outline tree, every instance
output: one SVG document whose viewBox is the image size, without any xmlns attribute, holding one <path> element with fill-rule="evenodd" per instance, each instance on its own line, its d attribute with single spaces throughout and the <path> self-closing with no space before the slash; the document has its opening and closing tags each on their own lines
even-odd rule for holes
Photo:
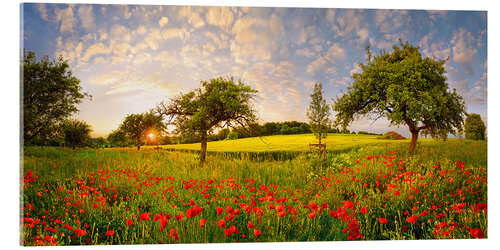
<svg viewBox="0 0 500 250">
<path fill-rule="evenodd" d="M 485 133 L 486 127 L 484 123 L 479 114 L 468 114 L 466 119 L 465 122 L 465 137 L 466 139 L 477 140 L 485 140 Z"/>
<path fill-rule="evenodd" d="M 98 148 L 102 148 L 107 147 L 105 146 L 109 143 L 108 142 L 105 138 L 101 137 L 96 137 L 98 138 L 93 139 L 94 146 Z"/>
<path fill-rule="evenodd" d="M 54 137 L 57 132 L 58 125 L 73 114 L 78 111 L 77 106 L 85 97 L 91 97 L 86 93 L 81 92 L 80 80 L 73 76 L 68 64 L 62 57 L 52 61 L 46 55 L 37 61 L 35 53 L 30 51 L 27 54 L 25 50 L 21 65 L 22 79 L 23 111 L 22 109 L 23 133 L 24 143 L 31 144 L 35 141 L 40 142 Z"/>
<path fill-rule="evenodd" d="M 65 144 L 73 148 L 85 146 L 89 144 L 91 140 L 90 133 L 92 130 L 90 125 L 83 121 L 76 120 L 70 119 L 71 120 L 66 120 L 61 123 L 61 131 L 64 137 Z"/>
<path fill-rule="evenodd" d="M 330 122 L 329 115 L 330 117 L 330 108 L 323 96 L 322 83 L 315 83 L 313 92 L 310 96 L 311 100 L 310 104 L 307 110 L 307 115 L 310 121 L 310 129 L 314 134 L 318 140 L 318 144 L 321 144 L 321 139 L 326 137 Z"/>
<path fill-rule="evenodd" d="M 112 146 L 117 146 L 121 147 L 126 146 L 128 145 L 128 141 L 126 136 L 125 134 L 122 130 L 118 129 L 115 129 L 117 130 L 113 130 L 108 136 L 107 139 L 111 145 Z"/>
<path fill-rule="evenodd" d="M 157 106 L 157 112 L 162 115 L 167 117 L 167 122 L 175 125 L 175 132 L 184 136 L 190 136 L 195 135 L 201 137 L 200 163 L 204 162 L 206 157 L 207 143 L 208 135 L 212 133 L 215 128 L 240 126 L 243 128 L 247 128 L 256 121 L 256 116 L 251 104 L 251 101 L 257 91 L 246 85 L 240 79 L 236 84 L 232 78 L 217 77 L 209 80 L 201 82 L 201 87 L 195 90 L 171 99 L 169 104 L 161 103 Z"/>
<path fill-rule="evenodd" d="M 159 135 L 164 131 L 166 127 L 162 120 L 161 116 L 156 114 L 152 111 L 144 113 L 138 114 L 131 114 L 126 116 L 119 129 L 129 138 L 131 139 L 139 151 L 140 147 L 146 142 L 148 134 L 155 134 Z"/>
<path fill-rule="evenodd" d="M 379 55 L 372 57 L 369 46 L 367 46 L 367 64 L 360 63 L 361 72 L 352 74 L 353 81 L 344 95 L 334 101 L 333 110 L 337 112 L 335 123 L 345 127 L 360 115 L 376 115 L 376 119 L 383 117 L 390 121 L 391 125 L 407 125 L 412 135 L 409 151 L 413 152 L 418 138 L 419 132 L 424 131 L 429 134 L 436 136 L 454 132 L 462 126 L 465 112 L 464 102 L 462 97 L 454 90 L 449 92 L 445 74 L 444 64 L 447 60 L 438 60 L 427 57 L 423 58 L 418 47 L 410 46 L 408 42 L 404 43 L 400 39 L 399 46 L 394 45 L 391 54 L 384 51 Z"/>
</svg>

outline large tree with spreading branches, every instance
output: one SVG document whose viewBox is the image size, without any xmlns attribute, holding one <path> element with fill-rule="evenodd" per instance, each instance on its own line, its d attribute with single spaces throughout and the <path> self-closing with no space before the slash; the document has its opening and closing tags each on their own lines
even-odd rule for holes
<svg viewBox="0 0 500 250">
<path fill-rule="evenodd" d="M 438 60 L 434 58 L 423 57 L 418 48 L 400 40 L 398 45 L 394 45 L 392 52 L 383 51 L 378 56 L 373 56 L 368 45 L 366 49 L 368 62 L 359 64 L 361 72 L 352 74 L 353 81 L 345 93 L 334 101 L 333 110 L 337 112 L 335 123 L 345 127 L 360 116 L 373 115 L 375 119 L 384 117 L 393 125 L 407 125 L 412 136 L 409 151 L 413 153 L 420 131 L 436 137 L 449 133 L 454 133 L 463 126 L 465 110 L 463 98 L 454 89 L 450 91 L 445 74 L 444 64 L 447 60 Z"/>
<path fill-rule="evenodd" d="M 162 102 L 157 106 L 156 111 L 167 118 L 167 124 L 175 125 L 175 133 L 185 136 L 196 136 L 201 138 L 200 162 L 203 163 L 206 158 L 206 154 L 208 137 L 216 128 L 227 127 L 237 127 L 249 128 L 256 120 L 256 113 L 252 106 L 251 102 L 257 91 L 246 85 L 240 80 L 237 82 L 232 78 L 217 77 L 206 81 L 201 81 L 201 87 L 199 88 L 171 99 L 169 103 Z"/>
</svg>

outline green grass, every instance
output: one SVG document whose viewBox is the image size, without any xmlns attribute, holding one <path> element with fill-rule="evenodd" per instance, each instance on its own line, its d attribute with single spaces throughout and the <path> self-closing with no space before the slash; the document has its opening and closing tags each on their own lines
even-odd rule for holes
<svg viewBox="0 0 500 250">
<path fill-rule="evenodd" d="M 288 148 L 303 149 L 296 157 L 280 161 L 270 160 L 256 161 L 243 157 L 228 157 L 218 154 L 209 154 L 205 166 L 199 166 L 197 153 L 164 150 L 108 149 L 81 149 L 74 151 L 69 149 L 49 147 L 28 147 L 24 149 L 23 166 L 25 175 L 28 169 L 37 177 L 22 194 L 23 217 L 44 220 L 48 225 L 23 223 L 21 236 L 25 245 L 55 244 L 62 245 L 89 244 L 128 244 L 285 241 L 346 240 L 350 229 L 344 233 L 341 229 L 358 227 L 363 240 L 401 239 L 472 238 L 468 228 L 479 228 L 487 236 L 487 215 L 484 210 L 475 212 L 475 204 L 487 202 L 487 186 L 485 181 L 487 168 L 487 145 L 486 141 L 451 140 L 445 141 L 421 140 L 414 155 L 407 154 L 408 141 L 384 142 L 373 136 L 359 135 L 330 135 L 326 143 L 338 142 L 343 144 L 334 151 L 329 151 L 325 159 L 308 150 L 308 141 L 297 141 L 310 135 L 270 137 L 266 139 L 282 146 L 276 148 L 276 154 L 286 153 Z M 258 137 L 231 141 L 215 142 L 208 145 L 225 152 L 225 147 L 217 147 L 217 143 L 241 150 L 263 150 L 252 146 L 258 143 Z M 235 216 L 234 221 L 227 220 L 226 207 L 239 208 L 240 202 L 263 209 L 263 215 L 244 212 Z M 177 221 L 173 215 L 185 214 L 192 205 L 186 204 L 191 200 L 205 210 L 198 216 Z M 346 208 L 346 219 L 332 217 L 330 212 L 343 207 L 346 200 L 354 203 L 353 208 Z M 217 226 L 217 221 L 226 218 L 227 229 L 232 225 L 238 228 L 239 234 L 225 235 L 223 228 Z M 153 222 L 153 214 L 171 214 L 164 231 L 160 231 L 160 222 Z M 288 209 L 285 217 L 278 217 L 275 206 L 280 204 L 296 208 L 296 216 Z M 319 205 L 327 204 L 328 208 L 310 218 L 312 203 Z M 415 224 L 405 221 L 411 215 L 419 215 L 424 211 L 430 211 Z M 258 238 L 246 225 L 251 220 L 262 233 Z M 436 231 L 437 224 L 442 222 L 458 225 Z M 144 212 L 151 212 L 151 220 L 140 221 L 139 215 Z M 84 228 L 87 234 L 76 238 L 74 228 Z M 202 218 L 207 219 L 207 225 L 201 229 L 198 221 Z M 171 237 L 169 231 L 178 230 L 179 240 Z M 378 219 L 384 217 L 390 222 L 384 225 L 378 224 Z M 464 169 L 457 168 L 458 160 L 466 163 Z M 218 205 L 225 211 L 218 216 L 215 211 Z M 133 219 L 134 225 L 124 225 L 125 219 Z M 107 230 L 115 230 L 114 236 L 104 236 Z M 360 213 L 361 207 L 367 207 L 368 213 Z M 215 181 L 210 187 L 206 186 L 208 180 Z M 188 182 L 194 184 L 192 188 L 185 188 Z M 453 209 L 463 203 L 463 210 Z M 43 240 L 45 236 L 55 237 L 48 241 Z M 73 230 L 62 228 L 67 223 Z M 263 184 L 269 191 L 260 191 Z M 402 194 L 397 196 L 393 194 L 396 189 Z M 439 213 L 444 213 L 444 217 L 435 218 Z M 54 222 L 57 217 L 61 218 L 61 223 Z M 282 202 L 276 201 L 284 197 L 288 199 Z M 289 147 L 285 141 L 296 144 Z M 207 193 L 212 194 L 207 199 L 203 196 Z M 57 233 L 49 232 L 50 227 Z"/>
<path fill-rule="evenodd" d="M 316 144 L 318 141 L 313 134 L 300 134 L 298 135 L 281 135 L 257 137 L 246 138 L 234 140 L 228 140 L 208 142 L 207 150 L 217 152 L 258 152 L 281 151 L 307 151 L 310 149 L 309 144 Z M 380 136 L 370 135 L 331 134 L 321 141 L 327 145 L 327 150 L 333 151 L 373 144 L 384 144 L 405 143 L 409 143 L 410 139 L 402 140 L 396 140 L 378 139 Z M 200 143 L 194 143 L 192 144 L 185 144 L 163 145 L 160 147 L 168 149 L 177 149 L 200 150 Z M 433 140 L 420 138 L 419 141 L 423 143 L 427 143 Z"/>
</svg>

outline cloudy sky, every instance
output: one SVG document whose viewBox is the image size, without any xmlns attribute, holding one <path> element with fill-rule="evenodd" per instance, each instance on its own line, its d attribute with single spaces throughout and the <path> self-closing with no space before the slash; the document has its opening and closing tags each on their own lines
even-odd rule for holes
<svg viewBox="0 0 500 250">
<path fill-rule="evenodd" d="M 424 55 L 441 59 L 450 57 L 446 65 L 449 88 L 456 88 L 466 100 L 467 112 L 479 113 L 487 123 L 487 31 L 486 12 L 470 11 L 376 10 L 351 9 L 297 8 L 188 7 L 176 6 L 30 4 L 23 4 L 21 38 L 23 47 L 40 55 L 62 56 L 69 61 L 74 74 L 80 79 L 83 90 L 93 96 L 91 101 L 84 101 L 76 118 L 87 121 L 94 129 L 93 136 L 105 136 L 119 125 L 126 114 L 145 112 L 160 102 L 198 87 L 201 80 L 230 75 L 243 80 L 259 91 L 255 104 L 261 121 L 307 120 L 305 113 L 314 82 L 322 82 L 327 100 L 338 97 L 351 82 L 350 74 L 359 70 L 357 63 L 365 60 L 364 46 L 369 43 L 377 54 L 381 49 L 390 49 L 400 38 L 420 47 Z M 382 119 L 376 122 L 361 118 L 348 129 L 380 132 L 395 130 L 408 135 L 407 127 L 388 128 L 388 122 Z"/>
</svg>

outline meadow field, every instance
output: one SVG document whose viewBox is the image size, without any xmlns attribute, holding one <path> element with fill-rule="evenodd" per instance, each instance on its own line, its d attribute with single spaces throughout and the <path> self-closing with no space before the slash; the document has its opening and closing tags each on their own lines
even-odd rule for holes
<svg viewBox="0 0 500 250">
<path fill-rule="evenodd" d="M 328 148 L 345 150 L 328 152 L 325 158 L 308 148 L 309 141 L 299 139 L 313 137 L 308 135 L 263 137 L 268 144 L 258 145 L 259 138 L 251 138 L 209 143 L 208 150 L 221 151 L 225 150 L 256 151 L 276 149 L 278 151 L 299 150 L 303 152 L 287 160 L 262 159 L 253 161 L 246 157 L 227 157 L 217 154 L 210 154 L 205 165 L 199 166 L 197 153 L 148 148 L 138 151 L 134 149 L 72 149 L 51 147 L 25 147 L 22 160 L 24 175 L 21 181 L 22 196 L 21 239 L 25 245 L 133 244 L 283 241 L 304 241 L 479 238 L 487 237 L 487 142 L 452 139 L 447 141 L 423 140 L 414 155 L 407 154 L 408 141 L 381 141 L 371 136 L 344 135 L 327 137 Z M 164 147 L 194 149 L 196 144 Z"/>
</svg>

